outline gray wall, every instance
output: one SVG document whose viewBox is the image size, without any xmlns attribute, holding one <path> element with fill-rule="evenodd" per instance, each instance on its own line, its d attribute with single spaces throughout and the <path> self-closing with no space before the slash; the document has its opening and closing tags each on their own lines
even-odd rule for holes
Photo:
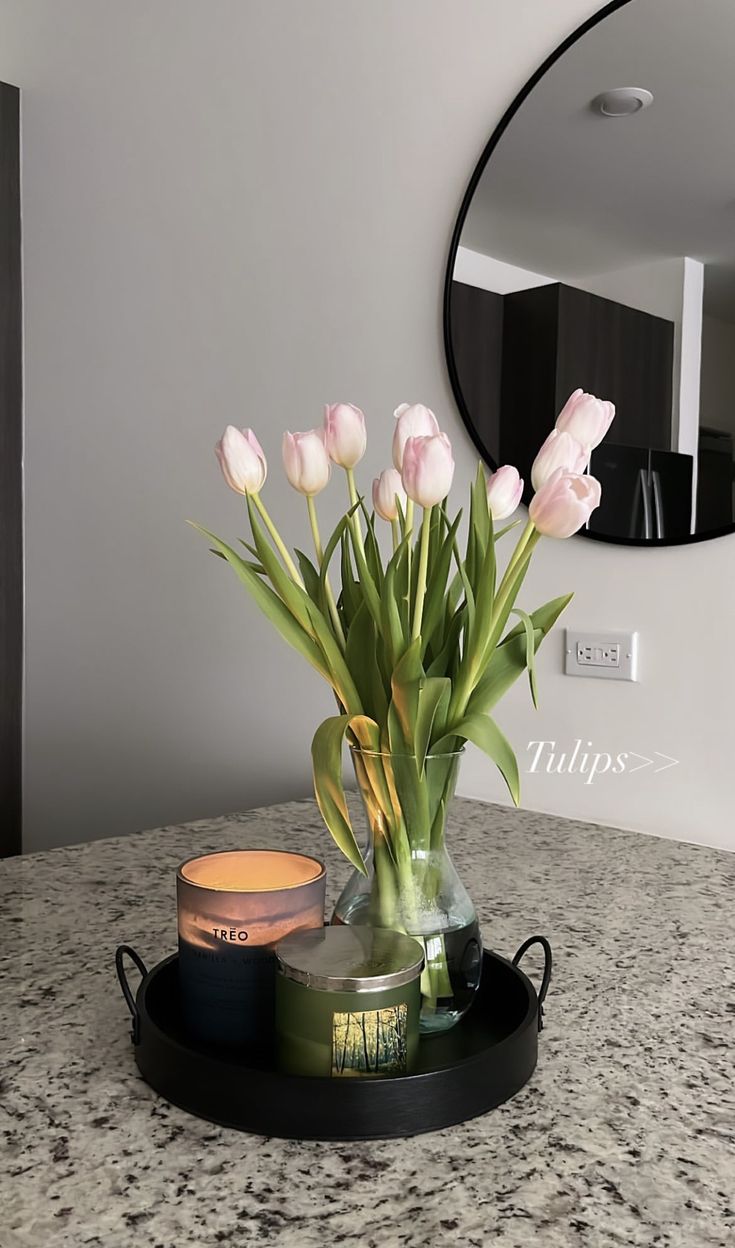
<svg viewBox="0 0 735 1248">
<path fill-rule="evenodd" d="M 254 425 L 272 459 L 268 499 L 292 537 L 306 542 L 303 506 L 280 479 L 277 461 L 282 427 L 305 428 L 319 420 L 322 401 L 343 398 L 362 404 L 372 419 L 366 479 L 387 462 L 392 408 L 403 399 L 433 405 L 455 440 L 460 476 L 472 470 L 474 455 L 454 412 L 443 361 L 439 306 L 447 243 L 463 187 L 496 119 L 535 66 L 594 6 L 587 0 L 308 0 L 1 0 L 0 76 L 24 89 L 27 487 L 27 847 L 32 850 L 308 793 L 310 733 L 330 705 L 326 692 L 251 609 L 238 586 L 184 522 L 191 515 L 226 535 L 245 532 L 241 505 L 221 484 L 211 448 L 226 421 Z M 735 662 L 727 639 L 735 605 L 734 538 L 684 549 L 630 552 L 581 541 L 543 548 L 526 595 L 527 602 L 577 587 L 570 624 L 640 627 L 645 679 L 636 686 L 563 679 L 559 644 L 550 643 L 542 663 L 543 710 L 535 716 L 519 688 L 499 718 L 524 757 L 528 738 L 591 739 L 597 749 L 661 750 L 682 762 L 660 776 L 646 770 L 586 786 L 575 777 L 527 775 L 525 804 L 670 835 L 732 844 L 730 718 Z M 464 768 L 464 792 L 502 798 L 502 786 L 485 759 L 472 754 Z M 336 484 L 322 510 L 327 524 L 341 502 Z"/>
</svg>

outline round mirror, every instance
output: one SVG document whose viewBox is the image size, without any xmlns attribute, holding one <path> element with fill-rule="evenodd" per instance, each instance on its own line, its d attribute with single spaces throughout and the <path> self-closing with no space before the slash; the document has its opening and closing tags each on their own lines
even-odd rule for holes
<svg viewBox="0 0 735 1248">
<path fill-rule="evenodd" d="M 735 7 L 729 0 L 619 0 L 599 12 L 557 50 L 527 84 L 493 133 L 468 188 L 455 229 L 445 291 L 445 339 L 451 380 L 463 419 L 487 464 L 515 463 L 527 483 L 524 502 L 530 501 L 530 465 L 570 393 L 578 386 L 616 404 L 617 416 L 604 443 L 593 452 L 590 470 L 603 484 L 602 502 L 585 535 L 626 544 L 663 545 L 707 539 L 735 530 L 733 503 L 735 422 Z"/>
</svg>

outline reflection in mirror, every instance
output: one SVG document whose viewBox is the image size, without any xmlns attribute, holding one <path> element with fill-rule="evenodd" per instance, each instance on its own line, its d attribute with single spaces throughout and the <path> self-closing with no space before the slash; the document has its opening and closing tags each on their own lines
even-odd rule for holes
<svg viewBox="0 0 735 1248">
<path fill-rule="evenodd" d="M 603 485 L 603 502 L 590 523 L 591 535 L 615 541 L 680 542 L 725 532 L 734 527 L 735 360 L 735 4 L 727 0 L 636 0 L 623 4 L 592 27 L 549 67 L 493 144 L 463 217 L 447 298 L 447 344 L 454 387 L 465 420 L 489 464 L 514 463 L 527 481 L 526 503 L 530 497 L 530 464 L 572 389 L 580 387 L 615 403 L 618 413 L 609 437 L 593 454 L 591 469 Z"/>
</svg>

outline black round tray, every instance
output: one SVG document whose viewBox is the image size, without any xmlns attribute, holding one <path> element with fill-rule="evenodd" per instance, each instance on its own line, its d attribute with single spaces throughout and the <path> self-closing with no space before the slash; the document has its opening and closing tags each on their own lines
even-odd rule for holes
<svg viewBox="0 0 735 1248">
<path fill-rule="evenodd" d="M 435 1130 L 479 1116 L 512 1097 L 529 1080 L 537 1062 L 537 1038 L 543 1022 L 543 1004 L 551 973 L 551 951 L 547 939 L 537 936 L 525 941 L 511 962 L 491 952 L 484 952 L 482 981 L 473 1006 L 459 1024 L 445 1034 L 421 1039 L 417 1071 L 410 1076 L 351 1080 L 299 1077 L 282 1074 L 271 1065 L 252 1066 L 232 1052 L 193 1041 L 186 1032 L 181 1019 L 178 984 L 178 954 L 147 970 L 141 958 L 130 946 L 119 946 L 116 956 L 117 973 L 134 1022 L 131 1030 L 136 1062 L 144 1079 L 168 1101 L 206 1120 L 245 1131 L 290 1139 L 347 1140 L 400 1137 Z M 542 945 L 546 959 L 539 993 L 517 964 L 534 943 Z M 134 998 L 127 980 L 123 963 L 126 955 L 134 961 L 143 977 Z"/>
</svg>

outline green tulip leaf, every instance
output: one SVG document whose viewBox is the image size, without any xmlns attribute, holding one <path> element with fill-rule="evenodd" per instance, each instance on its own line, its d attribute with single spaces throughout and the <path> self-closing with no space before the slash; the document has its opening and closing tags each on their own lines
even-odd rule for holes
<svg viewBox="0 0 735 1248">
<path fill-rule="evenodd" d="M 362 600 L 359 590 L 359 586 L 354 576 L 350 551 L 350 544 L 347 535 L 343 532 L 340 539 L 340 559 L 341 581 L 342 588 L 341 593 L 342 610 L 344 615 L 347 627 L 349 628 L 361 604 Z"/>
<path fill-rule="evenodd" d="M 487 713 L 496 705 L 526 668 L 526 632 L 524 624 L 520 623 L 511 630 L 492 653 L 481 678 L 473 692 L 468 705 L 468 711 L 474 713 Z M 538 649 L 573 596 L 569 594 L 554 599 L 529 614 L 534 630 L 534 653 Z"/>
<path fill-rule="evenodd" d="M 314 604 L 322 608 L 321 586 L 319 572 L 307 555 L 298 549 L 294 549 L 306 591 Z"/>
<path fill-rule="evenodd" d="M 458 665 L 459 657 L 459 638 L 466 621 L 465 613 L 461 610 L 452 617 L 446 632 L 442 647 L 427 669 L 427 677 L 443 676 L 452 677 L 454 669 Z"/>
<path fill-rule="evenodd" d="M 378 641 L 373 620 L 364 601 L 361 601 L 349 629 L 344 657 L 348 669 L 352 675 L 359 694 L 363 709 L 380 722 L 384 721 L 387 710 L 388 700 L 381 678 L 376 652 Z"/>
<path fill-rule="evenodd" d="M 326 719 L 317 729 L 312 742 L 312 755 L 314 786 L 317 803 L 325 823 L 337 846 L 355 868 L 365 876 L 367 872 L 351 823 L 344 790 L 342 771 L 342 749 L 346 732 L 351 728 L 367 748 L 379 749 L 379 730 L 377 724 L 365 716 L 340 715 Z"/>
<path fill-rule="evenodd" d="M 363 548 L 352 524 L 347 529 L 350 538 L 358 576 L 358 582 L 361 592 L 378 630 L 381 628 L 381 596 L 368 565 Z M 356 507 L 360 506 L 359 501 Z"/>
<path fill-rule="evenodd" d="M 352 714 L 358 714 L 362 708 L 359 694 L 352 675 L 333 633 L 330 625 L 320 610 L 306 597 L 308 611 L 315 637 L 324 655 L 328 668 L 332 674 L 334 686 L 345 709 Z"/>
<path fill-rule="evenodd" d="M 375 532 L 374 513 L 369 513 L 361 497 L 359 503 L 366 522 L 366 533 L 364 541 L 365 555 L 368 568 L 379 591 L 382 590 L 384 572 L 380 549 Z"/>
<path fill-rule="evenodd" d="M 360 504 L 356 504 L 346 514 L 341 517 L 330 537 L 324 549 L 320 570 L 320 576 L 323 591 L 325 593 L 326 581 L 330 564 L 337 546 L 346 532 L 351 518 Z"/>
<path fill-rule="evenodd" d="M 311 621 L 308 596 L 284 568 L 279 558 L 268 541 L 258 520 L 254 504 L 248 494 L 246 498 L 257 558 L 263 565 L 275 591 L 293 615 L 307 632 L 313 632 Z"/>
<path fill-rule="evenodd" d="M 546 637 L 562 613 L 574 597 L 572 592 L 553 599 L 530 613 L 534 628 L 542 631 L 543 637 Z M 505 645 L 523 633 L 524 627 L 522 623 L 513 628 L 503 639 L 501 646 Z"/>
<path fill-rule="evenodd" d="M 419 773 L 424 774 L 425 762 L 435 725 L 443 726 L 443 718 L 446 713 L 451 692 L 451 681 L 445 677 L 432 677 L 425 680 L 419 693 L 417 710 L 414 728 L 414 747 Z"/>
<path fill-rule="evenodd" d="M 413 754 L 414 734 L 418 711 L 420 693 L 425 677 L 420 655 L 421 641 L 418 636 L 410 644 L 395 668 L 391 679 L 392 705 L 395 709 L 403 740 Z"/>
<path fill-rule="evenodd" d="M 513 608 L 511 614 L 518 615 L 524 628 L 526 645 L 525 652 L 525 661 L 529 676 L 529 684 L 534 708 L 538 709 L 538 693 L 535 666 L 535 632 L 533 623 L 529 614 L 518 608 Z"/>
<path fill-rule="evenodd" d="M 434 744 L 434 749 L 438 754 L 444 749 L 453 749 L 453 739 L 457 737 L 468 740 L 486 753 L 498 767 L 505 781 L 514 804 L 518 807 L 520 800 L 520 780 L 517 761 L 511 745 L 495 722 L 488 715 L 474 714 L 467 714 L 449 735 Z"/>
<path fill-rule="evenodd" d="M 467 539 L 466 571 L 468 578 L 474 586 L 478 585 L 480 572 L 485 556 L 487 547 L 492 538 L 492 521 L 487 498 L 487 482 L 483 465 L 480 460 L 475 479 L 470 489 L 470 512 Z"/>
<path fill-rule="evenodd" d="M 518 526 L 522 521 L 520 518 L 513 521 L 496 532 L 494 534 L 494 541 L 496 543 L 504 536 Z"/>
<path fill-rule="evenodd" d="M 410 540 L 408 536 L 403 538 L 387 566 L 381 603 L 381 629 L 392 668 L 396 666 L 403 654 L 405 648 L 408 630 L 408 619 L 407 604 L 400 584 L 406 585 L 405 579 L 408 549 Z"/>
<path fill-rule="evenodd" d="M 191 525 L 207 539 L 228 562 L 263 613 L 269 618 L 283 638 L 295 649 L 323 676 L 331 683 L 331 678 L 321 651 L 307 631 L 301 626 L 279 597 L 239 555 L 217 537 L 202 526 L 190 521 Z"/>
<path fill-rule="evenodd" d="M 461 510 L 451 525 L 432 561 L 431 556 L 429 562 L 430 573 L 428 579 L 423 611 L 421 635 L 424 640 L 424 648 L 441 622 L 445 604 L 447 580 L 450 568 L 457 531 L 462 515 Z"/>
<path fill-rule="evenodd" d="M 502 698 L 526 669 L 526 639 L 524 634 L 515 637 L 512 641 L 497 648 L 486 668 L 485 673 L 474 689 L 468 704 L 468 713 L 488 713 Z M 536 650 L 543 639 L 542 630 L 535 630 L 534 638 Z"/>
</svg>

